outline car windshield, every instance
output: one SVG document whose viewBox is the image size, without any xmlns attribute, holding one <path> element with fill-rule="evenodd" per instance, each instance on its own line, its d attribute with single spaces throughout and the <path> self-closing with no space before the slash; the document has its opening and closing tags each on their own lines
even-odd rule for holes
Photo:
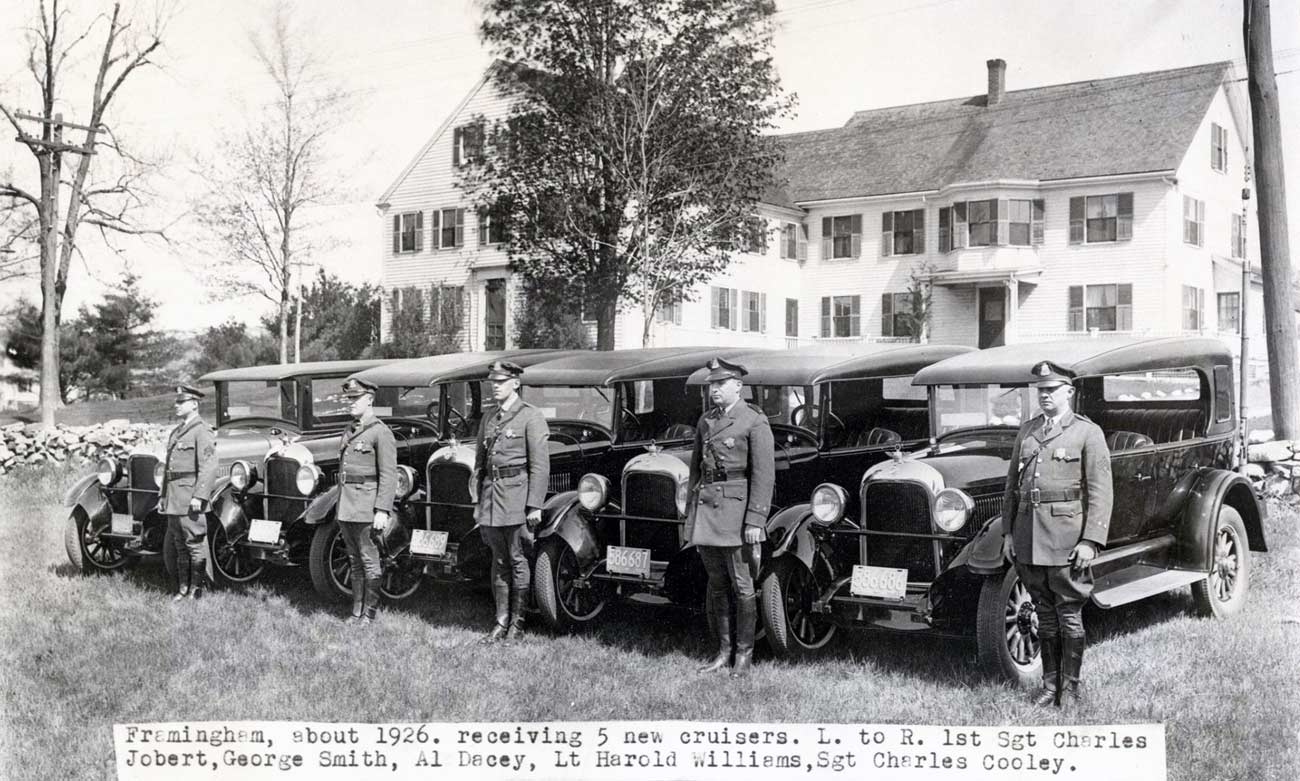
<svg viewBox="0 0 1300 781">
<path fill-rule="evenodd" d="M 416 386 L 414 387 L 381 387 L 376 394 L 374 412 L 379 417 L 427 418 L 436 422 L 438 415 L 438 404 L 440 396 L 440 387 Z"/>
<path fill-rule="evenodd" d="M 591 422 L 607 428 L 613 428 L 613 390 L 608 388 L 563 386 L 534 386 L 524 388 L 522 394 L 526 401 L 541 410 L 545 418 Z M 485 390 L 485 399 L 491 398 L 490 387 Z"/>
<path fill-rule="evenodd" d="M 342 395 L 342 385 L 344 378 L 317 379 L 310 381 L 311 419 L 314 425 L 327 425 L 345 423 L 351 419 L 350 414 L 351 400 Z"/>
<path fill-rule="evenodd" d="M 744 385 L 742 392 L 745 400 L 761 408 L 767 415 L 770 423 L 780 423 L 798 426 L 815 433 L 818 427 L 821 408 L 820 404 L 821 390 L 819 386 L 755 385 Z"/>
<path fill-rule="evenodd" d="M 950 432 L 962 429 L 996 426 L 1017 427 L 1038 406 L 1033 389 L 1023 386 L 989 385 L 943 385 L 931 388 L 931 398 L 936 412 L 937 434 L 941 436 Z"/>
<path fill-rule="evenodd" d="M 219 422 L 223 423 L 244 418 L 273 418 L 297 422 L 300 418 L 297 406 L 296 384 L 294 380 L 236 381 L 220 383 L 222 406 L 219 412 Z"/>
</svg>

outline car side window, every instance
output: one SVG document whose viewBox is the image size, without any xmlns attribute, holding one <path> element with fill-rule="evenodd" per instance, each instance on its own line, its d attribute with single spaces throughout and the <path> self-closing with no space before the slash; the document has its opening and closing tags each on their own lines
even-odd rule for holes
<svg viewBox="0 0 1300 781">
<path fill-rule="evenodd" d="M 1112 375 L 1102 378 L 1102 399 L 1098 409 L 1092 411 L 1114 449 L 1129 449 L 1147 444 L 1161 444 L 1198 438 L 1205 435 L 1209 419 L 1208 381 L 1197 370 L 1188 368 Z"/>
</svg>

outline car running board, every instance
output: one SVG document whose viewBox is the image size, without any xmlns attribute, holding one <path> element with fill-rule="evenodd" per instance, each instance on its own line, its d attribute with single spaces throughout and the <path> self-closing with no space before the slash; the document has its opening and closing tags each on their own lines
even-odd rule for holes
<svg viewBox="0 0 1300 781">
<path fill-rule="evenodd" d="M 1204 580 L 1208 575 L 1203 572 L 1172 570 L 1146 564 L 1138 564 L 1109 574 L 1097 580 L 1092 596 L 1092 601 L 1102 608 L 1111 608 L 1140 600 L 1150 596 L 1172 590 Z"/>
</svg>

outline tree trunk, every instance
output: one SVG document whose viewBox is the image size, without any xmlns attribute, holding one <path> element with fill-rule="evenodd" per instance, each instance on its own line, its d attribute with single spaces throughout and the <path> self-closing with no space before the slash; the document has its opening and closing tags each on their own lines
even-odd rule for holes
<svg viewBox="0 0 1300 781">
<path fill-rule="evenodd" d="M 610 351 L 615 349 L 615 330 L 617 311 L 615 301 L 602 301 L 599 306 L 599 313 L 597 323 L 597 350 Z"/>
<path fill-rule="evenodd" d="M 51 151 L 38 161 L 42 175 L 41 200 L 41 226 L 44 232 L 41 249 L 42 331 L 41 340 L 40 389 L 40 418 L 42 427 L 51 428 L 55 423 L 54 414 L 62 400 L 59 377 L 60 345 L 59 318 L 62 296 L 58 288 L 58 245 L 60 153 Z M 54 124 L 52 138 L 56 143 L 61 141 L 61 126 Z"/>
<path fill-rule="evenodd" d="M 288 323 L 289 299 L 287 285 L 282 285 L 279 307 L 278 306 L 279 328 L 279 361 L 282 365 L 288 363 Z"/>
<path fill-rule="evenodd" d="M 651 331 L 655 313 L 653 306 L 648 309 L 643 307 L 643 319 L 642 342 L 642 347 L 645 348 L 651 347 Z"/>
<path fill-rule="evenodd" d="M 1274 432 L 1280 440 L 1300 437 L 1300 349 L 1297 338 L 1289 251 L 1282 143 L 1278 99 L 1271 46 L 1270 0 L 1246 0 L 1245 40 L 1255 159 L 1266 340 L 1270 380 L 1270 392 Z"/>
</svg>

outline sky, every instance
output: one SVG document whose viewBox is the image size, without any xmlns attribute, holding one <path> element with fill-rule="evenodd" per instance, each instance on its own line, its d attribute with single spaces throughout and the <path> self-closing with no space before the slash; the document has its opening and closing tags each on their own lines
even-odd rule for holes
<svg viewBox="0 0 1300 781">
<path fill-rule="evenodd" d="M 858 110 L 981 94 L 987 89 L 986 59 L 1007 61 L 1006 86 L 1011 90 L 1229 60 L 1243 66 L 1241 0 L 1096 0 L 1080 4 L 1037 0 L 779 0 L 773 54 L 784 89 L 797 95 L 797 109 L 779 130 L 790 132 L 839 126 Z M 249 34 L 267 22 L 274 0 L 181 0 L 171 11 L 157 67 L 139 73 L 126 84 L 109 121 L 117 134 L 145 156 L 166 162 L 152 183 L 154 201 L 147 222 L 167 226 L 171 241 L 121 240 L 115 252 L 85 232 L 86 259 L 72 264 L 65 316 L 83 302 L 94 301 L 129 268 L 141 277 L 144 290 L 160 302 L 157 321 L 164 328 L 197 331 L 232 317 L 251 322 L 271 307 L 264 299 L 224 297 L 210 279 L 210 268 L 225 261 L 188 215 L 200 195 L 192 161 L 211 153 L 221 137 L 267 106 L 266 82 L 252 56 Z M 313 263 L 352 282 L 378 283 L 384 227 L 373 204 L 479 79 L 492 57 L 478 39 L 476 0 L 300 0 L 299 20 L 324 64 L 322 80 L 346 91 L 350 102 L 329 151 L 340 186 L 335 199 L 312 208 L 307 218 L 331 238 L 333 247 L 314 256 Z M 1300 0 L 1272 2 L 1273 46 L 1282 113 L 1293 259 L 1300 241 Z M 35 19 L 36 0 L 0 0 L 0 103 L 30 110 L 38 103 L 25 69 L 24 29 Z M 90 87 L 85 72 L 106 28 L 102 21 L 69 66 L 66 116 L 79 116 Z M 0 137 L 0 175 L 11 169 L 17 182 L 35 187 L 35 162 L 6 126 Z M 36 283 L 0 283 L 0 307 L 22 294 L 37 298 Z M 66 0 L 81 24 L 112 4 Z M 123 0 L 127 12 L 151 11 L 160 0 Z"/>
</svg>

